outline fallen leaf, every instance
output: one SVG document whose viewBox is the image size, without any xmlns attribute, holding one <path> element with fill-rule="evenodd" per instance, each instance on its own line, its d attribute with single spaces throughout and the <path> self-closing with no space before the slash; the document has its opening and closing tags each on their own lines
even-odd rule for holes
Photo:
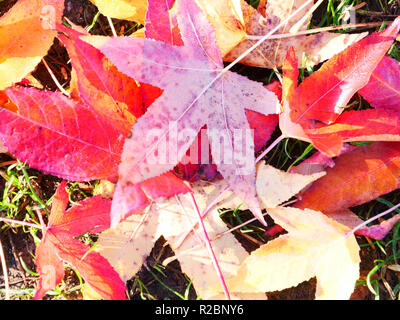
<svg viewBox="0 0 400 320">
<path fill-rule="evenodd" d="M 235 158 L 234 164 L 230 164 L 229 160 L 233 155 L 232 150 L 238 152 L 238 143 L 233 141 L 232 137 L 249 129 L 244 108 L 264 114 L 275 113 L 279 104 L 276 96 L 261 85 L 235 73 L 227 72 L 218 78 L 218 73 L 223 67 L 220 53 L 215 44 L 214 31 L 201 11 L 193 1 L 182 0 L 177 2 L 178 20 L 181 34 L 186 46 L 178 47 L 155 41 L 130 37 L 126 38 L 83 37 L 82 39 L 97 47 L 114 63 L 120 71 L 139 81 L 152 84 L 164 90 L 163 94 L 152 105 L 146 113 L 133 125 L 131 137 L 126 140 L 120 168 L 120 185 L 122 190 L 132 183 L 137 183 L 160 174 L 173 168 L 184 155 L 202 127 L 206 124 L 208 136 L 214 139 L 211 143 L 213 158 L 220 172 L 233 188 L 251 208 L 254 214 L 263 222 L 255 192 L 255 169 L 252 157 L 247 156 L 248 163 L 239 163 L 242 159 Z M 227 144 L 222 160 L 220 149 L 221 137 Z M 245 148 L 254 152 L 253 141 L 248 141 Z M 181 133 L 174 142 L 174 131 Z M 177 129 L 172 131 L 171 124 Z M 173 146 L 167 144 L 172 140 Z"/>
<path fill-rule="evenodd" d="M 118 72 L 117 68 L 97 49 L 78 38 L 84 34 L 69 28 L 62 26 L 58 26 L 58 30 L 64 32 L 58 36 L 65 46 L 68 51 L 72 66 L 76 73 L 79 96 L 83 101 L 105 119 L 109 119 L 112 124 L 127 136 L 132 126 L 135 122 L 137 118 L 144 114 L 148 106 L 154 101 L 143 101 L 142 97 L 145 90 L 148 91 L 156 97 L 160 95 L 162 91 L 157 88 L 147 85 L 141 85 L 131 78 L 122 73 Z"/>
<path fill-rule="evenodd" d="M 219 294 L 223 289 L 220 285 L 218 290 L 212 288 L 211 284 L 219 284 L 219 279 L 215 270 L 200 227 L 196 226 L 181 244 L 181 236 L 198 221 L 198 215 L 193 206 L 191 195 L 179 195 L 176 199 L 172 198 L 164 203 L 157 202 L 156 210 L 159 211 L 159 232 L 168 242 L 178 259 L 183 272 L 191 279 L 198 296 L 205 300 L 216 299 L 223 299 L 225 295 Z M 217 208 L 226 207 L 231 208 L 240 205 L 240 200 L 231 195 L 217 203 L 203 220 L 209 238 L 214 240 L 211 243 L 222 274 L 226 277 L 236 272 L 242 260 L 249 255 L 246 251 L 231 233 L 219 238 L 217 235 L 229 229 L 221 219 Z M 204 210 L 227 185 L 223 180 L 213 184 L 199 182 L 193 194 L 200 212 Z M 265 293 L 246 295 L 237 294 L 232 295 L 231 299 L 266 299 Z"/>
<path fill-rule="evenodd" d="M 359 275 L 359 265 L 360 261 L 358 244 L 354 236 L 347 233 L 351 230 L 326 216 L 320 212 L 279 207 L 267 210 L 275 222 L 284 227 L 288 234 L 283 235 L 276 239 L 271 241 L 252 252 L 250 256 L 246 258 L 234 276 L 227 280 L 227 284 L 232 292 L 265 292 L 285 289 L 296 285 L 315 276 L 317 278 L 316 299 L 349 299 Z"/>
<path fill-rule="evenodd" d="M 400 70 L 400 62 L 387 56 L 385 56 L 374 71 L 367 85 L 358 91 L 373 107 L 378 109 L 381 108 L 399 110 L 400 100 L 400 80 L 399 76 Z"/>
<path fill-rule="evenodd" d="M 171 0 L 170 3 L 160 0 L 149 0 L 149 8 L 146 15 L 145 30 L 144 35 L 148 38 L 180 46 L 184 44 L 183 43 L 177 23 L 176 10 L 172 12 L 172 5 L 175 1 Z M 208 151 L 209 155 L 208 162 L 201 159 L 202 155 L 202 148 L 210 148 L 209 143 L 206 136 L 199 134 L 197 138 L 192 144 L 187 152 L 185 157 L 175 168 L 175 170 L 181 178 L 191 182 L 201 179 L 206 180 L 212 180 L 221 176 L 217 170 L 217 166 L 212 163 L 211 151 Z M 278 116 L 274 114 L 266 116 L 251 110 L 246 110 L 246 116 L 251 129 L 254 130 L 254 136 L 255 152 L 258 152 L 266 143 L 270 138 L 272 133 L 277 126 Z M 227 5 L 227 2 L 216 2 L 210 3 L 206 1 L 201 1 L 201 4 L 206 12 L 211 12 L 211 18 L 209 14 L 207 19 L 225 19 L 228 10 L 232 10 L 240 3 L 236 0 Z M 281 94 L 281 89 L 277 80 L 264 87 L 275 93 L 280 100 Z M 217 33 L 216 40 L 218 45 L 218 28 L 214 27 Z M 201 129 L 206 131 L 206 125 Z M 191 150 L 194 154 L 193 156 Z"/>
<path fill-rule="evenodd" d="M 370 76 L 391 45 L 394 37 L 400 28 L 400 19 L 396 19 L 390 27 L 381 32 L 373 34 L 359 41 L 328 61 L 317 71 L 307 78 L 296 89 L 297 81 L 295 69 L 297 65 L 293 50 L 289 51 L 283 68 L 284 86 L 283 90 L 284 94 L 283 111 L 280 116 L 280 127 L 284 135 L 310 142 L 320 151 L 330 157 L 336 156 L 342 152 L 344 142 L 365 141 L 399 141 L 399 135 L 395 124 L 400 115 L 394 110 L 386 109 L 346 112 L 342 113 L 345 107 L 354 94 L 368 82 Z"/>
<path fill-rule="evenodd" d="M 378 142 L 369 146 L 359 147 L 354 147 L 349 151 L 338 157 L 333 167 L 327 169 L 326 176 L 313 183 L 310 188 L 306 190 L 293 206 L 301 209 L 307 208 L 323 212 L 331 218 L 352 229 L 356 228 L 355 234 L 368 236 L 373 239 L 380 240 L 384 238 L 390 231 L 400 218 L 398 214 L 387 220 L 376 225 L 357 228 L 364 221 L 347 208 L 362 204 L 375 199 L 380 196 L 399 188 L 399 182 L 400 172 L 398 169 L 399 165 L 400 147 L 400 143 L 390 143 Z M 325 196 L 329 193 L 329 197 Z"/>
<path fill-rule="evenodd" d="M 216 42 L 223 57 L 245 38 L 246 34 L 244 26 L 243 14 L 241 8 L 242 0 L 222 0 L 218 1 L 206 0 L 196 0 L 197 3 L 207 16 L 207 18 L 214 27 Z"/>
<path fill-rule="evenodd" d="M 51 213 L 48 224 L 44 231 L 43 237 L 40 243 L 36 249 L 36 256 L 35 261 L 40 277 L 37 290 L 34 298 L 39 299 L 43 297 L 47 291 L 54 289 L 64 276 L 64 267 L 62 261 L 66 261 L 75 267 L 86 282 L 98 292 L 103 299 L 126 299 L 125 292 L 126 289 L 124 284 L 120 279 L 118 275 L 106 259 L 96 252 L 90 251 L 90 247 L 73 238 L 87 232 L 94 233 L 101 232 L 109 227 L 109 214 L 111 205 L 111 201 L 102 199 L 101 197 L 93 197 L 81 202 L 79 206 L 75 206 L 65 212 L 68 202 L 68 194 L 65 189 L 67 184 L 65 181 L 60 184 L 53 199 L 53 203 Z"/>
<path fill-rule="evenodd" d="M 135 21 L 139 22 L 143 24 L 144 22 L 148 4 L 147 0 L 115 0 L 111 1 L 107 0 L 89 0 L 97 6 L 100 12 L 104 15 L 109 17 L 114 18 L 125 20 Z"/>
<path fill-rule="evenodd" d="M 310 175 L 306 175 L 295 173 L 290 173 L 279 170 L 271 166 L 260 163 L 257 167 L 256 189 L 261 203 L 264 208 L 271 208 L 276 207 L 292 197 L 316 180 L 325 175 L 325 171 L 320 172 Z"/>
<path fill-rule="evenodd" d="M 257 48 L 244 57 L 240 62 L 247 65 L 270 68 L 280 68 L 283 64 L 286 53 L 291 46 L 295 47 L 297 56 L 299 63 L 299 67 L 302 67 L 304 53 L 307 65 L 312 66 L 327 60 L 353 43 L 365 37 L 368 33 L 354 34 L 342 34 L 325 32 L 306 36 L 301 35 L 278 39 L 269 39 L 265 41 Z M 304 0 L 284 1 L 274 0 L 276 1 L 268 1 L 264 18 L 262 14 L 242 0 L 242 9 L 244 18 L 246 35 L 250 35 L 242 41 L 226 55 L 224 57 L 224 61 L 233 61 L 252 46 L 253 46 L 258 39 L 252 40 L 251 37 L 261 37 L 267 34 L 292 13 L 304 4 Z M 289 33 L 290 29 L 296 24 L 299 19 L 303 17 L 313 4 L 311 3 L 298 14 L 276 31 L 276 34 L 284 34 Z M 305 30 L 306 25 L 301 30 Z"/>
<path fill-rule="evenodd" d="M 323 64 L 321 68 L 303 81 L 297 89 L 294 98 L 295 104 L 291 106 L 291 121 L 301 124 L 307 120 L 311 121 L 319 121 L 325 124 L 329 124 L 336 120 L 343 111 L 348 102 L 357 91 L 367 84 L 372 73 L 392 44 L 395 36 L 398 32 L 400 28 L 400 17 L 391 26 L 380 32 L 371 34 L 371 35 L 355 43 Z"/>
<path fill-rule="evenodd" d="M 20 81 L 28 74 L 32 72 L 46 54 L 53 42 L 54 38 L 57 34 L 55 30 L 55 23 L 60 21 L 64 7 L 63 2 L 56 0 L 20 0 L 5 14 L 0 19 L 0 90 Z M 29 26 L 29 32 L 27 32 L 27 26 Z"/>
<path fill-rule="evenodd" d="M 220 299 L 224 297 L 220 293 L 221 288 L 218 284 L 218 279 L 206 248 L 201 231 L 196 225 L 197 219 L 197 213 L 194 209 L 191 194 L 186 193 L 168 198 L 158 198 L 145 210 L 140 214 L 133 215 L 118 224 L 114 229 L 105 231 L 100 235 L 95 250 L 108 259 L 124 281 L 133 277 L 140 269 L 146 258 L 150 253 L 154 244 L 160 236 L 164 237 L 175 253 L 175 258 L 179 260 L 182 269 L 192 280 L 196 291 L 202 299 Z M 203 218 L 210 239 L 224 276 L 234 273 L 244 258 L 249 256 L 232 234 L 228 233 L 221 237 L 218 235 L 229 230 L 219 217 L 218 208 L 234 209 L 241 205 L 240 209 L 246 209 L 241 200 L 228 190 L 209 210 L 207 216 Z M 265 165 L 259 165 L 257 172 L 257 195 L 267 203 L 276 203 L 287 200 L 313 180 L 317 179 L 321 174 L 308 177 L 300 175 L 286 175 L 298 188 L 290 188 L 291 192 L 283 190 L 289 186 L 283 181 L 278 179 L 275 184 L 268 186 L 264 179 L 269 179 L 269 173 L 273 176 L 280 176 L 286 173 Z M 207 206 L 228 186 L 224 179 L 211 182 L 201 181 L 194 182 L 192 191 L 200 212 L 204 211 Z M 265 294 L 255 293 L 243 293 L 235 292 L 232 297 L 238 299 L 265 299 Z M 273 188 L 284 191 L 278 198 L 270 194 Z M 194 227 L 194 231 L 188 232 Z"/>
<path fill-rule="evenodd" d="M 11 153 L 15 155 L 22 161 L 27 161 L 31 167 L 41 170 L 46 173 L 55 175 L 69 180 L 84 181 L 99 179 L 111 179 L 116 177 L 124 140 L 123 134 L 113 127 L 113 123 L 106 121 L 84 103 L 70 99 L 58 92 L 41 91 L 34 88 L 11 87 L 6 90 L 7 95 L 19 108 L 16 114 L 4 108 L 0 109 L 0 137 Z"/>
<path fill-rule="evenodd" d="M 306 208 L 323 212 L 327 214 L 335 212 L 373 200 L 382 195 L 399 188 L 400 184 L 400 143 L 380 142 L 376 142 L 369 146 L 362 146 L 339 157 L 335 161 L 335 166 L 331 168 L 327 168 L 327 174 L 323 177 L 313 183 L 309 189 L 302 195 L 302 199 L 293 206 L 301 209 Z"/>
<path fill-rule="evenodd" d="M 144 36 L 148 38 L 169 43 L 175 45 L 179 46 L 184 45 L 180 34 L 176 14 L 171 11 L 176 0 L 169 0 L 165 1 L 161 0 L 148 0 L 148 9 L 146 15 Z"/>
</svg>

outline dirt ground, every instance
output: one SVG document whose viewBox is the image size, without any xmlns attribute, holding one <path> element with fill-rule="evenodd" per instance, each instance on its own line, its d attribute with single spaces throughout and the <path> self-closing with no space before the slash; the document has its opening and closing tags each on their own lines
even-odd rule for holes
<svg viewBox="0 0 400 320">
<path fill-rule="evenodd" d="M 8 227 L 0 230 L 0 238 L 5 251 L 11 288 L 15 289 L 34 288 L 37 278 L 29 274 L 26 269 L 35 270 L 32 254 L 36 248 L 32 236 L 28 233 L 23 232 L 22 228 L 12 228 Z M 141 299 L 137 278 L 146 286 L 155 299 L 179 299 L 176 295 L 159 284 L 148 270 L 144 266 L 136 277 L 128 282 L 129 293 L 132 300 Z M 87 0 L 65 0 L 65 7 L 64 16 L 76 24 L 85 27 L 91 24 L 98 9 Z M 61 84 L 69 83 L 71 71 L 68 54 L 63 46 L 62 47 L 57 39 L 45 58 Z M 268 299 L 313 299 L 315 292 L 316 278 L 302 283 L 296 287 L 279 292 L 268 293 Z M 363 21 L 381 21 L 400 14 L 400 1 L 393 1 L 386 12 L 382 12 L 378 1 L 367 1 L 366 11 L 377 13 L 362 16 Z M 167 275 L 163 280 L 168 287 L 183 293 L 188 285 L 188 281 L 181 271 L 179 264 L 176 260 L 170 264 L 164 271 Z M 37 177 L 34 181 L 39 194 L 52 196 L 60 180 L 31 169 L 31 174 Z M 378 251 L 369 247 L 361 249 L 361 275 L 365 278 L 367 273 L 374 267 L 374 260 L 379 258 Z M 147 264 L 151 266 L 155 262 L 161 261 L 172 254 L 171 249 L 160 238 L 148 259 Z M 57 90 L 55 85 L 44 65 L 40 63 L 32 75 L 38 79 L 46 90 Z M 265 78 L 265 69 L 253 68 L 238 65 L 235 70 L 256 80 Z M 101 14 L 91 33 L 101 35 L 111 35 L 111 30 L 106 18 Z M 132 33 L 135 29 L 135 23 L 113 19 L 113 23 L 118 31 Z M 365 286 L 358 286 L 353 295 L 352 299 L 371 299 L 372 295 Z M 72 287 L 79 283 L 77 277 L 70 269 L 66 274 L 65 281 Z M 0 15 L 4 14 L 17 0 L 5 0 L 0 2 Z M 245 238 L 238 236 L 249 250 L 257 247 L 254 243 Z M 13 159 L 9 155 L 0 154 L 0 163 Z M 80 292 L 75 292 L 67 298 L 74 299 L 81 299 Z M 318 10 L 313 19 L 319 19 L 324 11 L 323 7 Z M 5 180 L 0 177 L 0 195 L 3 194 Z M 388 293 L 382 288 L 381 299 L 390 299 Z M 195 289 L 190 288 L 189 298 L 196 299 Z M 396 277 L 392 274 L 388 273 L 388 281 L 395 283 Z M 4 288 L 3 276 L 0 272 L 0 289 Z M 359 243 L 366 243 L 367 239 L 359 237 Z M 79 194 L 77 194 L 75 199 L 79 201 Z M 22 207 L 21 215 L 25 214 Z"/>
</svg>

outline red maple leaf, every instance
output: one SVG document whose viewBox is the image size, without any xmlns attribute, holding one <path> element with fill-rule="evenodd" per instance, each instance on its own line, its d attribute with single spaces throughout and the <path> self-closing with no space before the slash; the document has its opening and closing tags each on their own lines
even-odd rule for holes
<svg viewBox="0 0 400 320">
<path fill-rule="evenodd" d="M 373 107 L 377 109 L 381 108 L 399 110 L 400 102 L 400 62 L 392 58 L 385 56 L 379 64 L 372 74 L 368 84 L 358 91 Z"/>
<path fill-rule="evenodd" d="M 79 39 L 79 36 L 88 35 L 85 31 L 74 25 L 72 29 L 59 25 L 58 30 L 62 32 L 58 37 L 64 43 L 71 61 L 72 66 L 76 74 L 78 90 L 78 98 L 82 99 L 86 104 L 104 118 L 113 123 L 114 127 L 119 129 L 123 134 L 128 136 L 131 126 L 135 123 L 136 119 L 144 114 L 148 106 L 163 92 L 159 89 L 149 85 L 139 83 L 122 73 L 118 72 L 117 68 L 97 49 L 85 42 Z"/>
<path fill-rule="evenodd" d="M 86 181 L 98 179 L 114 179 L 117 175 L 117 170 L 125 136 L 110 119 L 104 119 L 94 110 L 82 101 L 71 99 L 57 92 L 42 91 L 35 88 L 9 87 L 5 92 L 12 101 L 18 108 L 17 112 L 13 112 L 4 108 L 0 109 L 0 136 L 10 152 L 23 161 L 27 162 L 32 167 L 68 180 Z"/>
<path fill-rule="evenodd" d="M 400 115 L 399 111 L 387 108 L 349 112 L 343 112 L 347 104 L 356 92 L 365 86 L 376 68 L 393 42 L 400 28 L 400 18 L 397 18 L 391 26 L 381 32 L 373 34 L 357 42 L 329 60 L 317 71 L 307 78 L 297 88 L 297 63 L 293 49 L 288 52 L 284 67 L 284 82 L 283 86 L 284 108 L 280 118 L 280 127 L 284 135 L 311 142 L 320 151 L 331 157 L 337 156 L 341 151 L 344 142 L 357 141 L 400 141 Z"/>
<path fill-rule="evenodd" d="M 65 211 L 68 204 L 68 194 L 66 190 L 66 182 L 62 181 L 54 196 L 51 212 L 47 226 L 43 231 L 43 237 L 37 248 L 35 261 L 40 277 L 37 290 L 34 299 L 41 299 L 48 291 L 54 289 L 64 276 L 64 270 L 63 261 L 68 262 L 77 269 L 86 282 L 100 294 L 103 299 L 126 299 L 125 293 L 126 287 L 117 273 L 106 259 L 94 251 L 89 251 L 90 247 L 84 244 L 75 238 L 87 232 L 92 233 L 97 233 L 109 228 L 111 201 L 103 199 L 99 196 L 90 198 Z"/>
</svg>

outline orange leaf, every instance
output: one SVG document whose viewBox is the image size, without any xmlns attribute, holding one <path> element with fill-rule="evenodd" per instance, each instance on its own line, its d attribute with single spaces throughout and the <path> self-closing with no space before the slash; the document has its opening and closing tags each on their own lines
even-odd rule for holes
<svg viewBox="0 0 400 320">
<path fill-rule="evenodd" d="M 304 194 L 301 200 L 297 202 L 294 206 L 302 209 L 306 208 L 321 211 L 328 214 L 334 212 L 364 203 L 374 199 L 381 195 L 388 193 L 400 187 L 400 143 L 390 142 L 378 142 L 369 146 L 359 147 L 341 156 L 336 161 L 334 168 L 328 168 L 325 176 L 315 182 Z"/>
<path fill-rule="evenodd" d="M 307 135 L 312 141 L 315 147 L 326 154 L 331 156 L 335 156 L 339 154 L 344 142 L 369 141 L 400 141 L 400 113 L 389 109 L 372 110 L 352 111 L 343 113 L 332 125 L 322 127 L 315 130 L 308 130 Z"/>
<path fill-rule="evenodd" d="M 54 29 L 55 23 L 61 20 L 62 13 L 64 8 L 63 1 L 55 0 L 19 0 L 0 20 L 0 90 L 5 88 L 19 81 L 29 73 L 33 71 L 37 65 L 46 54 L 53 42 L 54 38 L 57 34 Z"/>
</svg>

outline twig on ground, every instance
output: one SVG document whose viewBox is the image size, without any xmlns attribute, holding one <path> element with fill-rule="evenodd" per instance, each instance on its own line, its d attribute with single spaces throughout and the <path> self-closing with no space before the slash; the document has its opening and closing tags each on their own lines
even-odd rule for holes
<svg viewBox="0 0 400 320">
<path fill-rule="evenodd" d="M 377 27 L 382 25 L 382 22 L 370 22 L 372 23 L 367 23 L 347 24 L 338 26 L 334 26 L 324 27 L 306 30 L 297 32 L 296 34 L 288 33 L 272 35 L 268 38 L 269 40 L 276 39 L 281 39 L 295 37 L 304 35 L 308 35 L 316 33 L 332 31 L 346 29 L 360 28 L 369 27 Z M 258 40 L 262 38 L 263 38 L 263 36 L 255 35 L 246 35 L 246 38 L 250 40 Z M 385 23 L 390 24 L 391 22 L 392 21 L 388 21 Z"/>
<path fill-rule="evenodd" d="M 0 238 L 0 256 L 3 274 L 5 287 L 5 298 L 6 300 L 10 300 L 10 290 L 9 286 L 8 271 L 5 256 L 2 243 Z"/>
<path fill-rule="evenodd" d="M 55 76 L 51 69 L 48 65 L 44 58 L 43 57 L 42 61 L 50 75 L 57 87 L 62 93 L 68 97 L 70 97 L 70 95 L 62 86 L 59 82 L 57 78 Z"/>
<path fill-rule="evenodd" d="M 0 221 L 13 224 L 22 225 L 29 227 L 37 228 L 38 229 L 42 229 L 42 226 L 35 224 L 22 221 L 16 220 L 0 217 Z"/>
<path fill-rule="evenodd" d="M 117 34 L 114 26 L 112 21 L 110 17 L 107 16 L 107 20 L 110 26 L 112 33 L 114 37 L 117 37 Z"/>
</svg>

